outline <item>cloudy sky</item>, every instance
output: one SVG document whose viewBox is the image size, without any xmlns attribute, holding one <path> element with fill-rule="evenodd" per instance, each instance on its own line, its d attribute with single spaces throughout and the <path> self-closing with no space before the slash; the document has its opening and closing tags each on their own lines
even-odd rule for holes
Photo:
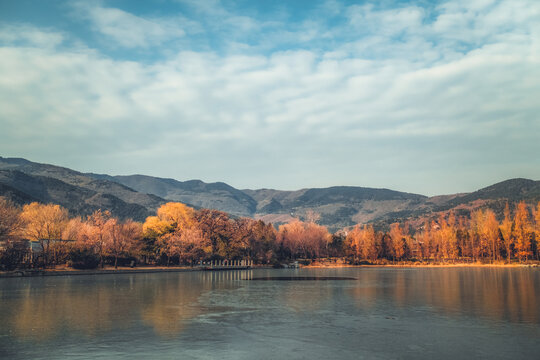
<svg viewBox="0 0 540 360">
<path fill-rule="evenodd" d="M 429 195 L 470 191 L 512 177 L 540 178 L 540 4 L 539 0 L 365 1 L 258 1 L 252 0 L 56 1 L 1 0 L 0 5 L 0 156 L 18 157 L 70 167 L 80 171 L 119 174 L 139 173 L 182 180 L 224 181 L 236 187 L 292 189 L 338 185 L 383 187 Z"/>
</svg>

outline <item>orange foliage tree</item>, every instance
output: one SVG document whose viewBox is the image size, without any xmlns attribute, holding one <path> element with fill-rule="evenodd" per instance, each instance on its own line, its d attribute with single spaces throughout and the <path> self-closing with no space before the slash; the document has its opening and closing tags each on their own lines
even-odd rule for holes
<svg viewBox="0 0 540 360">
<path fill-rule="evenodd" d="M 516 255 L 518 256 L 520 262 L 532 255 L 531 246 L 531 224 L 529 220 L 529 214 L 526 203 L 522 201 L 517 204 L 514 222 L 514 230 L 513 232 L 515 240 Z"/>
<path fill-rule="evenodd" d="M 514 246 L 512 232 L 513 222 L 510 213 L 509 205 L 507 202 L 504 211 L 504 218 L 502 222 L 499 227 L 502 236 L 502 240 L 504 243 L 504 250 L 506 254 L 507 260 L 509 262 L 513 254 Z"/>
<path fill-rule="evenodd" d="M 348 233 L 346 239 L 346 243 L 352 250 L 355 257 L 362 259 L 373 261 L 377 259 L 379 255 L 380 249 L 380 245 L 377 240 L 377 237 L 372 225 L 365 225 L 361 228 L 358 224 L 352 231 Z"/>
<path fill-rule="evenodd" d="M 140 249 L 140 241 L 142 237 L 142 224 L 129 220 L 121 222 L 116 219 L 110 219 L 106 224 L 106 228 L 107 234 L 105 244 L 105 251 L 114 257 L 114 267 L 117 268 L 119 256 L 134 254 Z"/>
<path fill-rule="evenodd" d="M 326 227 L 318 225 L 314 223 L 307 223 L 297 220 L 280 226 L 277 236 L 277 243 L 289 252 L 293 258 L 300 257 L 306 258 L 313 257 L 320 257 L 326 248 L 331 237 L 326 228 Z"/>
<path fill-rule="evenodd" d="M 399 223 L 395 223 L 391 225 L 389 234 L 391 239 L 391 254 L 395 260 L 401 260 L 407 255 L 409 250 L 408 243 L 407 239 L 409 235 L 408 225 L 406 223 L 402 228 Z"/>
<path fill-rule="evenodd" d="M 16 239 L 21 235 L 20 232 L 23 227 L 24 223 L 20 215 L 22 210 L 16 206 L 10 201 L 3 197 L 0 197 L 0 242 L 8 243 Z"/>
<path fill-rule="evenodd" d="M 68 221 L 68 211 L 64 208 L 58 205 L 51 204 L 46 205 L 35 202 L 24 206 L 21 215 L 22 220 L 25 222 L 23 233 L 26 238 L 32 241 L 40 243 L 41 251 L 43 258 L 43 264 L 45 267 L 49 265 L 49 261 L 55 250 L 54 242 L 61 239 L 63 230 Z"/>
<path fill-rule="evenodd" d="M 106 244 L 110 235 L 108 221 L 114 221 L 110 212 L 98 210 L 87 218 L 84 233 L 81 234 L 81 239 L 85 246 L 93 249 L 98 256 L 100 265 L 103 269 L 104 265 L 104 258 L 106 250 Z"/>
<path fill-rule="evenodd" d="M 535 225 L 534 230 L 536 246 L 536 250 L 537 260 L 540 260 L 540 201 L 539 201 L 536 208 L 535 213 Z"/>
<path fill-rule="evenodd" d="M 143 234 L 146 239 L 150 239 L 154 248 L 154 252 L 167 258 L 167 265 L 169 264 L 171 257 L 178 256 L 178 243 L 182 237 L 182 233 L 190 230 L 196 227 L 195 212 L 193 208 L 189 207 L 184 204 L 176 202 L 170 202 L 161 206 L 157 211 L 157 216 L 152 216 L 148 217 L 143 225 Z"/>
</svg>

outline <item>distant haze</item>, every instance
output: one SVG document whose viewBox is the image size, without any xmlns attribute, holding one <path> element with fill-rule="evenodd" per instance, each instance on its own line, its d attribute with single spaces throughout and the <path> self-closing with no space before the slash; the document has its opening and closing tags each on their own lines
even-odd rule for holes
<svg viewBox="0 0 540 360">
<path fill-rule="evenodd" d="M 270 188 L 287 190 L 344 185 L 384 188 L 428 195 L 469 192 L 511 177 L 540 179 L 540 2 L 536 0 L 374 1 L 233 1 L 205 0 L 147 1 L 55 1 L 3 0 L 0 4 L 0 156 L 17 157 L 64 166 L 84 172 L 115 174 L 140 174 L 184 180 L 224 181 L 238 189 Z"/>
</svg>

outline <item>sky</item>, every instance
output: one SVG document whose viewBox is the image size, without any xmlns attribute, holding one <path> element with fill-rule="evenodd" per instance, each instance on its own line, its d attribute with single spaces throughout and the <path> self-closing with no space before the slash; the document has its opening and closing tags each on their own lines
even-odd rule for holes
<svg viewBox="0 0 540 360">
<path fill-rule="evenodd" d="M 384 188 L 429 195 L 469 192 L 509 178 L 540 179 L 540 0 L 365 1 L 263 0 L 46 1 L 0 0 L 0 156 L 16 157 L 68 167 L 79 171 L 112 174 L 142 174 L 186 180 L 223 181 L 237 188 L 272 188 L 286 190 L 344 185 Z"/>
</svg>

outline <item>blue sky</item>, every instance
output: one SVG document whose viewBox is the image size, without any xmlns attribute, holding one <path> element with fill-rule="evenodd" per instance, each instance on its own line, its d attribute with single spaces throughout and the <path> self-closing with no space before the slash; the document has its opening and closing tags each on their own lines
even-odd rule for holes
<svg viewBox="0 0 540 360">
<path fill-rule="evenodd" d="M 118 174 L 140 173 L 183 180 L 224 181 L 236 187 L 292 189 L 338 185 L 381 187 L 430 195 L 471 191 L 511 177 L 540 178 L 540 2 L 535 0 L 377 1 L 164 1 L 47 1 L 1 0 L 0 11 L 0 155 L 24 157 L 34 161 L 52 163 L 84 171 Z"/>
</svg>

